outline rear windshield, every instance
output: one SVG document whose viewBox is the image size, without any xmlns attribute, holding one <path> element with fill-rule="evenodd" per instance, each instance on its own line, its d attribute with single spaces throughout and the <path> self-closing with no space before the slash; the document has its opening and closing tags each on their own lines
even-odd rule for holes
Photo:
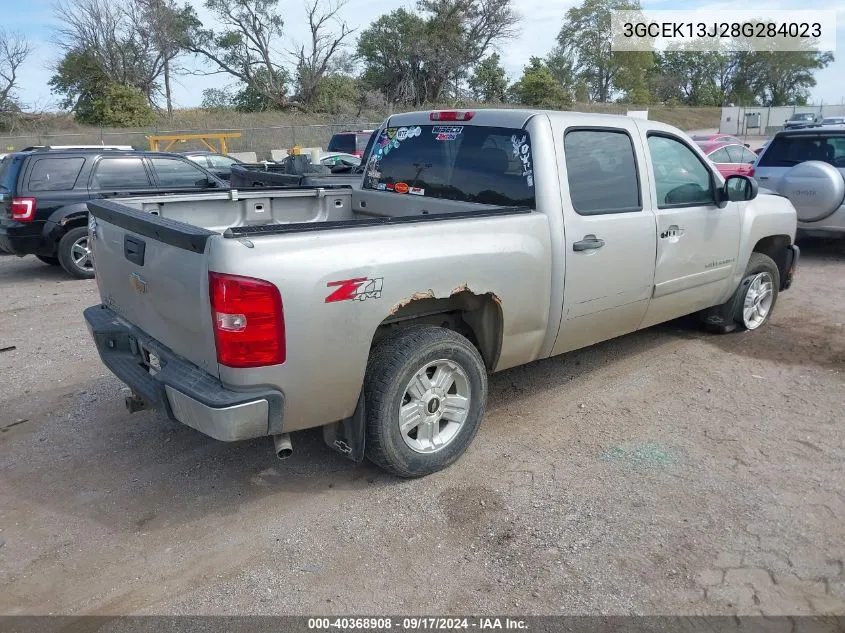
<svg viewBox="0 0 845 633">
<path fill-rule="evenodd" d="M 357 151 L 362 151 L 366 148 L 369 135 L 360 134 L 335 134 L 328 144 L 327 151 L 349 153 L 353 153 Z"/>
<path fill-rule="evenodd" d="M 815 117 L 815 115 L 811 113 L 800 113 L 792 116 L 790 120 L 813 120 Z"/>
<path fill-rule="evenodd" d="M 839 135 L 823 136 L 817 135 L 788 135 L 775 137 L 769 144 L 763 153 L 759 161 L 759 167 L 786 167 L 793 166 L 806 161 L 814 160 L 826 162 L 837 167 L 845 167 L 845 134 Z"/>
<path fill-rule="evenodd" d="M 383 130 L 373 148 L 365 175 L 364 188 L 436 198 L 490 205 L 535 207 L 531 146 L 529 134 L 521 129 L 454 124 L 450 125 L 432 125 L 392 128 Z"/>
<path fill-rule="evenodd" d="M 13 191 L 15 188 L 15 183 L 18 173 L 21 159 L 12 155 L 8 155 L 0 160 L 0 188 L 1 188 L 7 191 Z"/>
</svg>

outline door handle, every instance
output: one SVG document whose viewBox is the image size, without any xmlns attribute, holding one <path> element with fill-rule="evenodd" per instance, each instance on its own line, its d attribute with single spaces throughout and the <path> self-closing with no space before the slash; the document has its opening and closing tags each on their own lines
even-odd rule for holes
<svg viewBox="0 0 845 633">
<path fill-rule="evenodd" d="M 581 240 L 573 243 L 573 251 L 583 251 L 594 250 L 603 247 L 606 242 L 602 239 L 596 238 L 596 236 L 592 234 L 586 236 Z"/>
</svg>

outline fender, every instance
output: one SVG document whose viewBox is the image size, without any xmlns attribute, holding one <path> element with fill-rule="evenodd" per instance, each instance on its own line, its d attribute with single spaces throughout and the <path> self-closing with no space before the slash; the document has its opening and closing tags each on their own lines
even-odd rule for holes
<svg viewBox="0 0 845 633">
<path fill-rule="evenodd" d="M 88 216 L 87 201 L 67 205 L 60 208 L 53 212 L 46 221 L 42 230 L 42 236 L 45 242 L 49 244 L 58 242 L 67 230 L 67 225 L 76 221 L 86 221 Z"/>
</svg>

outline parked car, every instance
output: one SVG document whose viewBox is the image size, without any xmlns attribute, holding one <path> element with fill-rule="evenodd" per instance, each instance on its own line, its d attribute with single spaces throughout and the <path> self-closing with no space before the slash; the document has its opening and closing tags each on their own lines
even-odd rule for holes
<svg viewBox="0 0 845 633">
<path fill-rule="evenodd" d="M 360 167 L 362 161 L 360 157 L 351 154 L 340 152 L 322 152 L 320 160 L 320 164 L 330 169 L 332 173 L 351 173 L 355 171 L 355 168 Z"/>
<path fill-rule="evenodd" d="M 778 132 L 760 156 L 755 168 L 755 177 L 760 185 L 787 197 L 797 209 L 799 234 L 826 237 L 845 237 L 845 127 L 832 126 Z"/>
<path fill-rule="evenodd" d="M 374 134 L 375 130 L 359 130 L 357 131 L 346 131 L 334 134 L 330 140 L 327 147 L 327 151 L 347 153 L 360 158 L 364 155 L 364 152 L 372 135 Z"/>
<path fill-rule="evenodd" d="M 820 116 L 811 112 L 794 113 L 791 117 L 784 122 L 784 129 L 796 129 L 809 127 L 818 125 L 821 120 Z"/>
<path fill-rule="evenodd" d="M 821 125 L 824 126 L 836 125 L 839 126 L 845 126 L 845 116 L 839 116 L 837 117 L 827 117 L 821 120 Z"/>
<path fill-rule="evenodd" d="M 798 258 L 795 209 L 785 197 L 759 194 L 755 180 L 738 174 L 724 179 L 687 135 L 666 124 L 623 116 L 495 109 L 472 112 L 438 111 L 395 114 L 385 122 L 370 155 L 360 189 L 242 192 L 247 200 L 216 193 L 195 196 L 188 205 L 159 198 L 90 201 L 91 232 L 101 303 L 83 312 L 105 366 L 133 389 L 128 408 L 160 407 L 172 417 L 215 438 L 228 441 L 272 435 L 279 456 L 291 454 L 291 431 L 321 426 L 328 445 L 356 461 L 365 457 L 399 476 L 416 477 L 440 470 L 457 460 L 477 432 L 486 408 L 487 374 L 579 348 L 694 312 L 718 330 L 757 330 L 769 320 L 780 292 L 789 287 Z"/>
<path fill-rule="evenodd" d="M 753 175 L 753 166 L 758 156 L 740 143 L 712 142 L 697 142 L 707 157 L 715 164 L 721 174 L 725 177 L 736 174 Z"/>
<path fill-rule="evenodd" d="M 111 149 L 63 149 L 37 148 L 8 154 L 0 163 L 0 249 L 21 256 L 32 254 L 47 264 L 60 265 L 75 278 L 92 278 L 94 274 L 88 239 L 86 200 L 133 193 L 196 192 L 228 186 L 209 172 L 184 157 L 177 154 Z"/>
<path fill-rule="evenodd" d="M 691 138 L 698 143 L 716 143 L 735 144 L 744 145 L 745 147 L 749 147 L 749 145 L 737 137 L 731 135 L 715 134 L 711 134 L 709 135 L 693 135 Z"/>
<path fill-rule="evenodd" d="M 231 168 L 233 164 L 244 164 L 240 160 L 225 154 L 208 151 L 188 151 L 180 153 L 200 165 L 204 168 L 213 173 L 222 180 L 228 181 L 231 174 Z"/>
</svg>

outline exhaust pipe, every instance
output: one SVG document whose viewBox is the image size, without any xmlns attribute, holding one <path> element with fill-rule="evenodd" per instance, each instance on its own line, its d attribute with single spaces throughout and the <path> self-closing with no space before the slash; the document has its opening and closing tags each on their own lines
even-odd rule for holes
<svg viewBox="0 0 845 633">
<path fill-rule="evenodd" d="M 284 460 L 291 456 L 293 451 L 292 444 L 289 433 L 283 433 L 285 434 L 275 435 L 273 437 L 275 453 L 280 460 Z"/>
</svg>

